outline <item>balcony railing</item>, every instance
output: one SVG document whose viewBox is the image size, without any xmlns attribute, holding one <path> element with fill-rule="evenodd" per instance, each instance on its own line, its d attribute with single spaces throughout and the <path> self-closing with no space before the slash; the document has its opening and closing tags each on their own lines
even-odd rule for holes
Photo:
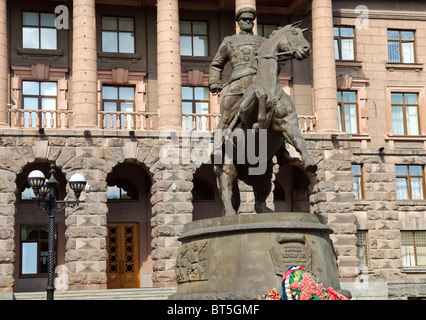
<svg viewBox="0 0 426 320">
<path fill-rule="evenodd" d="M 46 128 L 69 129 L 69 121 L 73 114 L 73 110 L 40 110 L 10 109 L 10 116 L 11 126 L 15 128 Z M 105 111 L 98 111 L 99 121 L 99 127 L 103 129 L 118 130 L 156 130 L 158 121 L 158 113 L 152 112 L 127 112 Z M 197 131 L 211 131 L 215 130 L 220 120 L 220 114 L 211 113 L 207 114 L 187 113 L 182 115 L 182 127 L 184 130 Z M 300 129 L 302 133 L 307 133 L 314 132 L 315 122 L 315 116 L 309 115 L 298 115 Z"/>
<path fill-rule="evenodd" d="M 99 111 L 98 113 L 100 117 L 100 127 L 103 129 L 128 130 L 155 130 L 158 118 L 158 113 L 152 112 L 128 112 L 106 111 Z"/>
<path fill-rule="evenodd" d="M 17 128 L 58 128 L 65 129 L 69 128 L 69 116 L 74 112 L 71 110 L 38 110 L 16 109 L 10 109 L 10 116 L 11 126 Z"/>
</svg>

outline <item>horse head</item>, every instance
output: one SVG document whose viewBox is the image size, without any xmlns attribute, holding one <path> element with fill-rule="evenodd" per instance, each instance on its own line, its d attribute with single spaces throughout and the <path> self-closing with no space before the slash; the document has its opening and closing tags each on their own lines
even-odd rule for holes
<svg viewBox="0 0 426 320">
<path fill-rule="evenodd" d="M 300 29 L 301 20 L 290 25 L 285 26 L 276 30 L 271 34 L 270 39 L 274 38 L 277 39 L 276 48 L 276 52 L 292 52 L 293 56 L 298 60 L 302 60 L 307 58 L 311 52 L 311 47 L 308 41 L 304 37 L 303 33 L 309 29 Z"/>
</svg>

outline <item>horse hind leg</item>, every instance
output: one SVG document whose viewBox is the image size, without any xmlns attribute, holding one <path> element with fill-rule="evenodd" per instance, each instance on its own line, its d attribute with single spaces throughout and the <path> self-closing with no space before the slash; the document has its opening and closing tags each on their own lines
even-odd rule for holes
<svg viewBox="0 0 426 320">
<path fill-rule="evenodd" d="M 254 205 L 256 213 L 269 213 L 274 211 L 266 206 L 266 201 L 271 191 L 272 187 L 272 165 L 268 165 L 267 170 L 264 175 L 258 177 L 254 180 L 252 184 L 255 201 L 255 205 Z"/>
</svg>

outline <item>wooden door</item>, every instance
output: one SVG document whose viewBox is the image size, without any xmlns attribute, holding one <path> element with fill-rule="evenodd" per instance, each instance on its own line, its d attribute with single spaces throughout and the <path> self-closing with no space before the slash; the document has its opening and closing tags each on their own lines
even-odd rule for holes
<svg viewBox="0 0 426 320">
<path fill-rule="evenodd" d="M 107 265 L 107 289 L 126 288 L 139 288 L 139 250 L 138 227 L 138 223 L 108 223 L 107 226 L 108 230 L 107 243 L 108 256 Z"/>
</svg>

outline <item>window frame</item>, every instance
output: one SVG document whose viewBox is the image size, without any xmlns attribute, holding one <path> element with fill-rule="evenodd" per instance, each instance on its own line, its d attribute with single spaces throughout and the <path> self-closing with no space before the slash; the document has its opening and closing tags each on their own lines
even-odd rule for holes
<svg viewBox="0 0 426 320">
<path fill-rule="evenodd" d="M 425 238 L 426 238 L 426 231 L 422 230 L 401 230 L 401 259 L 402 267 L 405 268 L 426 268 L 426 263 L 421 265 L 418 264 L 418 258 L 417 251 L 418 247 L 425 247 L 426 249 L 426 244 L 416 244 L 416 239 L 415 234 L 418 233 L 422 233 Z M 414 259 L 415 265 L 404 265 L 403 248 L 404 247 L 409 247 L 407 246 L 412 246 L 414 250 L 413 255 L 414 253 Z M 407 244 L 403 244 L 403 239 L 402 235 L 403 233 L 407 234 L 411 233 L 412 237 L 411 236 L 412 243 Z"/>
<path fill-rule="evenodd" d="M 22 106 L 24 117 L 24 121 L 23 128 L 45 128 L 43 122 L 44 116 L 39 117 L 39 123 L 35 126 L 25 126 L 25 113 L 29 113 L 28 119 L 32 117 L 31 114 L 35 111 L 41 111 L 45 110 L 52 111 L 47 109 L 43 109 L 42 102 L 45 97 L 51 99 L 55 98 L 55 111 L 58 111 L 58 104 L 59 86 L 58 81 L 52 81 L 46 80 L 48 81 L 26 80 L 22 80 Z M 41 83 L 56 83 L 56 96 L 44 95 L 41 94 Z M 24 82 L 33 82 L 38 83 L 38 89 L 39 95 L 28 94 L 24 94 L 23 88 L 24 86 Z M 37 98 L 38 102 L 38 109 L 25 109 L 25 98 Z M 58 112 L 54 112 L 54 127 L 46 127 L 46 129 L 56 129 L 58 126 Z"/>
<path fill-rule="evenodd" d="M 270 36 L 270 34 L 267 36 L 263 35 L 265 34 L 264 27 L 267 26 L 271 27 L 275 27 L 273 31 L 271 33 L 279 28 L 279 24 L 273 23 L 257 23 L 257 32 L 259 36 L 261 36 L 266 37 L 266 38 Z"/>
<path fill-rule="evenodd" d="M 179 37 L 186 36 L 190 36 L 191 38 L 191 55 L 184 55 L 181 53 L 182 58 L 183 57 L 208 57 L 210 56 L 209 35 L 209 25 L 208 21 L 196 20 L 179 20 L 179 23 L 184 22 L 189 22 L 191 25 L 191 33 L 189 34 L 185 34 L 181 33 L 181 30 L 179 33 Z M 207 49 L 207 51 L 205 55 L 194 55 L 194 39 L 193 41 L 194 36 L 200 36 L 206 37 Z M 198 34 L 194 33 L 194 29 L 193 24 L 195 23 L 205 23 L 206 25 L 206 34 Z"/>
<path fill-rule="evenodd" d="M 335 27 L 339 29 L 339 36 L 335 36 L 334 35 L 333 40 L 337 40 L 338 44 L 338 48 L 339 58 L 337 60 L 335 56 L 335 61 L 344 62 L 352 62 L 357 61 L 356 48 L 356 36 L 355 32 L 356 28 L 354 26 L 346 25 L 337 25 L 333 26 L 333 32 Z M 341 40 L 344 39 L 352 39 L 353 41 L 353 58 L 352 60 L 346 59 L 342 59 L 342 49 Z M 353 37 L 341 36 L 341 32 L 340 29 L 343 28 L 351 28 L 353 31 Z"/>
<path fill-rule="evenodd" d="M 202 86 L 198 86 L 182 85 L 182 89 L 185 88 L 190 88 L 192 89 L 192 93 L 193 99 L 184 99 L 183 93 L 182 96 L 182 113 L 183 115 L 188 114 L 183 112 L 183 104 L 186 103 L 192 103 L 192 114 L 203 115 L 203 113 L 197 113 L 196 110 L 196 104 L 199 103 L 208 103 L 208 110 L 207 115 L 211 113 L 210 92 L 209 94 L 208 87 Z M 208 100 L 196 100 L 195 97 L 195 88 L 203 88 L 203 90 L 207 90 L 207 92 L 209 96 Z M 193 123 L 192 115 L 185 118 L 183 116 L 182 123 L 182 127 L 185 128 L 184 124 L 187 120 L 190 124 L 190 128 L 193 124 Z M 202 124 L 200 124 L 202 116 L 199 116 L 201 117 L 196 119 L 196 124 L 197 128 L 188 129 L 190 130 L 196 130 Z M 208 121 L 208 126 L 207 124 L 205 130 L 211 130 L 211 121 Z M 199 129 L 197 130 L 201 130 L 203 129 Z M 207 118 L 206 121 L 207 123 Z"/>
<path fill-rule="evenodd" d="M 338 96 L 340 93 L 341 97 L 341 101 L 337 103 L 339 108 L 340 105 L 340 110 L 339 119 L 340 119 L 339 128 L 341 125 L 342 131 L 343 132 L 348 133 L 354 135 L 360 135 L 359 113 L 358 92 L 357 90 L 344 90 L 338 89 L 337 92 Z M 356 122 L 356 133 L 351 133 L 346 131 L 345 110 L 344 112 L 345 106 L 346 105 L 355 105 L 356 110 L 356 114 L 355 118 Z M 346 92 L 354 92 L 355 94 L 355 102 L 347 102 L 343 101 L 343 93 Z"/>
<path fill-rule="evenodd" d="M 107 202 L 135 202 L 139 201 L 139 190 L 137 186 L 129 179 L 121 177 L 116 177 L 118 178 L 113 178 L 107 182 L 107 188 L 115 186 L 119 188 L 120 190 L 120 196 L 118 199 L 110 198 L 108 196 L 108 188 L 107 191 Z M 134 197 L 124 198 L 122 198 L 122 192 L 123 186 L 127 186 L 128 187 L 127 194 L 132 193 L 134 194 Z"/>
<path fill-rule="evenodd" d="M 135 17 L 123 16 L 103 15 L 102 14 L 100 24 L 101 22 L 101 45 L 102 53 L 113 54 L 135 54 L 136 52 L 136 37 L 137 39 L 136 30 L 136 21 Z M 103 44 L 104 46 L 103 35 L 104 32 L 113 32 L 117 34 L 117 51 L 104 51 Z M 120 52 L 120 33 L 133 33 L 133 52 Z M 119 22 L 120 18 L 127 19 L 132 19 L 133 21 L 133 30 L 131 31 L 123 31 L 119 29 Z M 103 18 L 116 18 L 117 28 L 116 30 L 110 29 L 104 29 L 103 22 Z"/>
<path fill-rule="evenodd" d="M 352 163 L 352 165 L 351 172 L 353 173 L 352 184 L 354 179 L 355 178 L 359 178 L 360 192 L 360 198 L 356 198 L 356 195 L 354 194 L 355 196 L 355 200 L 363 200 L 364 198 L 364 180 L 363 169 L 363 165 L 361 164 Z M 353 166 L 358 166 L 360 167 L 360 171 L 361 173 L 359 175 L 354 173 L 352 170 Z M 354 191 L 353 189 L 352 193 Z"/>
<path fill-rule="evenodd" d="M 396 200 L 399 201 L 425 201 L 426 199 L 425 194 L 426 196 L 425 185 L 425 173 L 424 169 L 425 169 L 424 165 L 419 165 L 415 164 L 415 165 L 396 164 L 395 167 L 395 174 L 396 180 L 395 178 L 396 188 Z M 422 178 L 422 189 L 423 193 L 422 195 L 422 199 L 413 199 L 412 197 L 411 178 Z M 408 199 L 398 199 L 398 188 L 397 179 L 399 178 L 406 178 L 407 184 L 407 189 Z M 411 175 L 410 172 L 410 166 L 420 166 L 422 170 L 422 175 Z M 398 175 L 396 172 L 396 166 L 406 166 L 407 168 L 408 175 Z"/>
<path fill-rule="evenodd" d="M 417 63 L 416 46 L 416 30 L 408 29 L 407 30 L 403 29 L 393 29 L 391 28 L 386 30 L 389 31 L 398 31 L 399 33 L 399 38 L 398 40 L 394 39 L 389 39 L 387 35 L 388 62 L 389 63 L 402 64 L 415 64 Z M 413 55 L 414 61 L 412 62 L 403 62 L 402 55 L 402 43 L 405 43 L 413 43 Z M 390 62 L 389 51 L 389 42 L 398 42 L 399 44 L 399 62 L 391 61 Z M 401 39 L 401 32 L 413 32 L 413 36 L 414 40 L 405 40 Z"/>
<path fill-rule="evenodd" d="M 356 234 L 357 240 L 356 244 L 355 245 L 357 248 L 357 257 L 360 261 L 359 262 L 358 267 L 365 267 L 369 268 L 370 266 L 370 256 L 369 243 L 368 230 L 357 230 Z M 361 259 L 359 258 L 358 251 L 360 248 L 364 248 L 365 261 L 365 265 L 361 264 Z M 360 236 L 360 235 L 363 235 L 362 240 Z"/>
<path fill-rule="evenodd" d="M 35 278 L 46 277 L 48 274 L 48 272 L 44 273 L 41 272 L 41 243 L 48 243 L 48 239 L 40 239 L 40 229 L 38 229 L 38 236 L 37 240 L 33 239 L 27 240 L 22 240 L 22 229 L 24 226 L 37 227 L 44 227 L 48 230 L 48 225 L 38 224 L 20 224 L 20 236 L 19 241 L 20 255 L 19 278 Z M 37 273 L 33 274 L 27 274 L 23 273 L 23 243 L 37 243 Z M 55 247 L 58 248 L 58 227 L 55 223 Z M 55 261 L 58 261 L 58 250 L 55 250 Z"/>
<path fill-rule="evenodd" d="M 22 11 L 21 18 L 22 18 L 21 23 L 22 48 L 24 49 L 31 50 L 37 50 L 54 51 L 58 50 L 58 35 L 57 28 L 54 26 L 41 26 L 41 14 L 52 14 L 52 12 L 30 11 Z M 24 28 L 37 28 L 39 37 L 38 42 L 38 48 L 29 48 L 24 46 Z M 42 35 L 41 30 L 43 29 L 50 29 L 55 30 L 56 42 L 56 46 L 54 49 L 50 48 L 41 48 Z M 36 13 L 38 16 L 38 24 L 37 26 L 33 25 L 25 25 L 24 22 L 24 13 Z"/>
<path fill-rule="evenodd" d="M 395 136 L 406 137 L 404 136 L 411 137 L 417 137 L 421 136 L 421 130 L 420 105 L 420 97 L 419 93 L 415 92 L 399 92 L 391 91 L 390 94 L 390 105 L 391 121 L 392 135 Z M 413 135 L 408 135 L 408 127 L 406 111 L 407 106 L 409 107 L 413 107 L 413 106 L 417 107 L 418 133 L 419 134 Z M 393 125 L 392 108 L 395 106 L 402 107 L 403 111 L 403 117 L 404 133 L 403 135 L 399 134 L 395 134 L 393 129 Z M 407 94 L 416 94 L 417 96 L 417 105 L 413 104 L 406 104 L 405 101 L 405 95 Z M 403 101 L 402 105 L 400 104 L 392 103 L 392 94 L 402 94 L 403 96 Z"/>
<path fill-rule="evenodd" d="M 102 94 L 102 111 L 109 112 L 105 110 L 105 102 L 112 102 L 116 104 L 116 110 L 111 112 L 119 113 L 124 111 L 121 110 L 121 103 L 133 103 L 133 111 L 129 113 L 136 113 L 136 86 L 132 85 L 124 85 L 106 84 L 102 84 L 101 90 Z M 129 129 L 126 125 L 128 120 L 129 114 L 126 118 L 122 119 L 126 115 L 120 115 L 120 128 L 117 124 L 118 119 L 113 120 L 114 122 L 114 127 L 107 128 L 110 124 L 110 120 L 106 120 L 107 116 L 105 113 L 104 118 L 106 122 L 106 125 L 104 129 L 113 130 L 134 130 L 136 126 L 135 117 L 134 115 L 131 115 L 132 121 L 132 127 Z M 133 88 L 134 90 L 133 100 L 120 99 L 119 91 L 122 87 L 129 88 Z M 104 98 L 103 91 L 104 87 L 108 87 L 117 88 L 117 99 L 108 99 Z"/>
</svg>

